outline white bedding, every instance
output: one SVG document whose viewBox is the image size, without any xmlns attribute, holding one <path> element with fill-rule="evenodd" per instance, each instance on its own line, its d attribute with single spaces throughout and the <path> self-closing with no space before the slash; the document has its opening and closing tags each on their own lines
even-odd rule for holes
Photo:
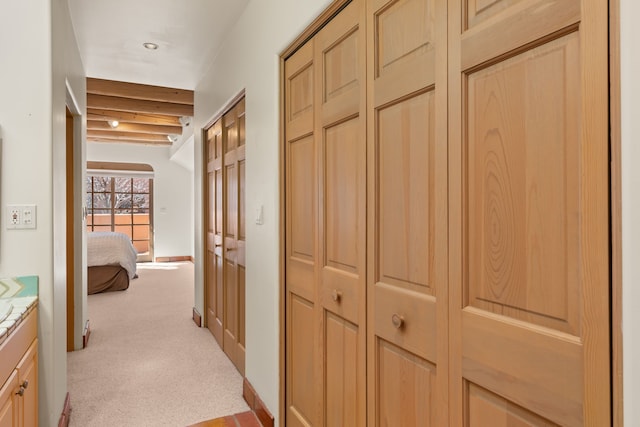
<svg viewBox="0 0 640 427">
<path fill-rule="evenodd" d="M 128 271 L 129 279 L 133 279 L 136 274 L 136 263 L 137 253 L 128 236 L 122 233 L 112 232 L 89 232 L 87 235 L 87 267 L 114 264 L 119 264 Z"/>
</svg>

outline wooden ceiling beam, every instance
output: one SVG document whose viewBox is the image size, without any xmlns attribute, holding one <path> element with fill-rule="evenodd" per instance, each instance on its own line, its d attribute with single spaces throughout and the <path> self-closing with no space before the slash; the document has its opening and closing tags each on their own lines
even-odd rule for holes
<svg viewBox="0 0 640 427">
<path fill-rule="evenodd" d="M 132 83 L 92 78 L 87 78 L 86 82 L 87 88 L 87 93 L 94 94 L 155 101 L 190 105 L 194 105 L 194 91 L 188 90 Z"/>
<path fill-rule="evenodd" d="M 160 114 L 175 116 L 193 116 L 193 105 L 189 105 L 172 103 L 144 100 L 92 94 L 87 94 L 87 108 L 124 111 L 135 113 Z"/>
<path fill-rule="evenodd" d="M 120 123 L 117 128 L 112 128 L 107 121 L 101 120 L 87 120 L 87 130 L 103 130 L 108 131 L 131 132 L 155 134 L 167 135 L 171 134 L 178 135 L 182 134 L 182 126 L 170 126 L 134 123 Z"/>
<path fill-rule="evenodd" d="M 165 135 L 161 135 L 144 133 L 122 132 L 111 130 L 112 131 L 94 130 L 87 130 L 87 139 L 92 138 L 98 138 L 108 140 L 121 142 L 126 141 L 134 142 L 135 141 L 158 142 L 166 142 L 170 145 L 170 142 Z"/>
<path fill-rule="evenodd" d="M 172 144 L 168 140 L 164 141 L 148 141 L 142 140 L 138 141 L 128 140 L 113 140 L 105 138 L 97 137 L 87 137 L 87 142 L 113 143 L 118 143 L 135 144 L 157 146 L 169 146 Z"/>
<path fill-rule="evenodd" d="M 180 126 L 179 117 L 153 114 L 143 114 L 121 111 L 87 108 L 87 120 L 117 120 L 122 123 L 136 123 L 160 125 Z"/>
</svg>

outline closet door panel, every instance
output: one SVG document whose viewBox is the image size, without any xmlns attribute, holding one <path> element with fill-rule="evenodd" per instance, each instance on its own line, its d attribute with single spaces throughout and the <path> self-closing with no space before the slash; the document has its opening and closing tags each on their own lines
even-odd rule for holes
<svg viewBox="0 0 640 427">
<path fill-rule="evenodd" d="M 372 425 L 447 425 L 447 351 L 447 270 L 446 72 L 445 6 L 431 0 L 371 0 L 369 4 L 368 73 L 369 219 L 368 271 L 370 276 L 367 308 L 368 314 L 369 358 L 368 414 Z"/>
<path fill-rule="evenodd" d="M 322 315 L 319 320 L 322 333 L 324 388 L 323 396 L 324 406 L 322 425 L 342 425 L 365 426 L 365 396 L 366 338 L 363 327 L 366 321 L 365 301 L 366 271 L 366 131 L 364 115 L 366 107 L 364 5 L 363 0 L 354 0 L 315 35 L 316 91 L 320 96 L 316 117 L 315 135 L 318 141 L 319 177 L 319 211 L 320 283 Z"/>
<path fill-rule="evenodd" d="M 325 349 L 326 370 L 325 379 L 326 384 L 325 399 L 325 426 L 358 426 L 358 399 L 362 398 L 359 388 L 357 375 L 361 349 L 358 345 L 359 327 L 337 316 L 325 311 L 326 339 L 327 345 Z"/>
<path fill-rule="evenodd" d="M 206 318 L 206 325 L 221 346 L 223 341 L 223 318 L 224 312 L 222 262 L 222 251 L 223 229 L 222 215 L 223 205 L 223 183 L 222 160 L 223 140 L 221 119 L 207 130 L 206 137 L 207 179 L 206 183 L 207 187 L 207 226 L 206 251 L 207 255 L 206 278 L 206 293 L 207 297 Z"/>
<path fill-rule="evenodd" d="M 318 146 L 314 133 L 314 120 L 316 112 L 314 44 L 313 38 L 285 61 L 285 197 L 286 221 L 285 278 L 286 312 L 285 320 L 286 338 L 286 424 L 294 426 L 319 426 L 322 410 L 322 382 L 320 311 L 316 302 L 319 298 L 318 273 Z"/>
<path fill-rule="evenodd" d="M 610 421 L 608 203 L 607 4 L 596 0 L 549 0 L 493 1 L 450 0 L 450 124 L 451 242 L 456 242 L 451 253 L 451 282 L 450 315 L 452 416 L 454 424 L 481 425 L 490 417 L 500 422 L 527 425 L 608 425 Z"/>
<path fill-rule="evenodd" d="M 287 414 L 287 424 L 310 426 L 318 425 L 318 396 L 316 391 L 317 377 L 315 361 L 317 360 L 316 353 L 316 338 L 314 334 L 314 325 L 317 324 L 315 310 L 312 303 L 290 293 L 288 300 L 289 312 L 289 325 L 287 357 L 288 361 Z"/>
</svg>

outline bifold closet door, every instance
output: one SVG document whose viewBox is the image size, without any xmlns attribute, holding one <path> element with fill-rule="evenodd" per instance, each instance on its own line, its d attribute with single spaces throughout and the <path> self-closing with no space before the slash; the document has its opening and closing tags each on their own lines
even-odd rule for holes
<svg viewBox="0 0 640 427">
<path fill-rule="evenodd" d="M 207 184 L 206 247 L 206 274 L 205 278 L 207 303 L 206 310 L 206 318 L 207 326 L 221 347 L 223 342 L 223 318 L 224 312 L 223 271 L 223 254 L 222 250 L 223 236 L 223 168 L 222 160 L 223 156 L 222 120 L 220 119 L 206 131 Z"/>
<path fill-rule="evenodd" d="M 366 293 L 366 129 L 364 0 L 354 0 L 285 62 L 286 214 L 286 271 L 287 425 L 366 426 Z"/>
<path fill-rule="evenodd" d="M 314 75 L 316 68 L 314 63 L 312 38 L 285 62 L 285 218 L 286 246 L 285 250 L 286 348 L 286 425 L 291 426 L 319 425 L 321 387 L 318 350 L 320 337 L 319 323 L 317 319 L 318 286 L 317 209 L 318 203 L 317 144 L 314 134 Z"/>
<path fill-rule="evenodd" d="M 368 2 L 368 79 L 369 227 L 368 331 L 369 343 L 368 374 L 368 414 L 370 426 L 447 426 L 447 212 L 446 9 L 443 2 L 431 0 L 373 0 Z"/>
<path fill-rule="evenodd" d="M 206 267 L 205 272 L 206 294 L 206 324 L 218 343 L 240 372 L 244 375 L 245 353 L 244 331 L 245 327 L 245 198 L 245 120 L 244 97 L 206 131 L 207 180 L 206 185 Z"/>
<path fill-rule="evenodd" d="M 599 0 L 449 0 L 450 209 L 450 340 L 452 425 L 478 426 L 545 425 L 580 426 L 610 425 L 608 173 L 607 2 Z"/>
<path fill-rule="evenodd" d="M 222 117 L 224 157 L 224 206 L 223 211 L 224 233 L 223 251 L 224 309 L 224 324 L 223 349 L 243 376 L 244 374 L 245 357 L 244 336 L 245 308 L 245 249 L 246 245 L 245 220 L 245 134 L 244 130 L 245 103 L 243 98 L 228 112 Z"/>
</svg>

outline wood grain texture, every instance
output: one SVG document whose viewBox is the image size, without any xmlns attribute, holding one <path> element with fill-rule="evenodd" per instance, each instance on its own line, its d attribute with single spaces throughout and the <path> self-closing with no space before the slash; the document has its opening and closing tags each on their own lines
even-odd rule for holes
<svg viewBox="0 0 640 427">
<path fill-rule="evenodd" d="M 93 94 L 149 100 L 190 105 L 194 105 L 194 92 L 190 90 L 140 84 L 101 79 L 93 78 L 86 78 L 87 93 Z"/>
</svg>

